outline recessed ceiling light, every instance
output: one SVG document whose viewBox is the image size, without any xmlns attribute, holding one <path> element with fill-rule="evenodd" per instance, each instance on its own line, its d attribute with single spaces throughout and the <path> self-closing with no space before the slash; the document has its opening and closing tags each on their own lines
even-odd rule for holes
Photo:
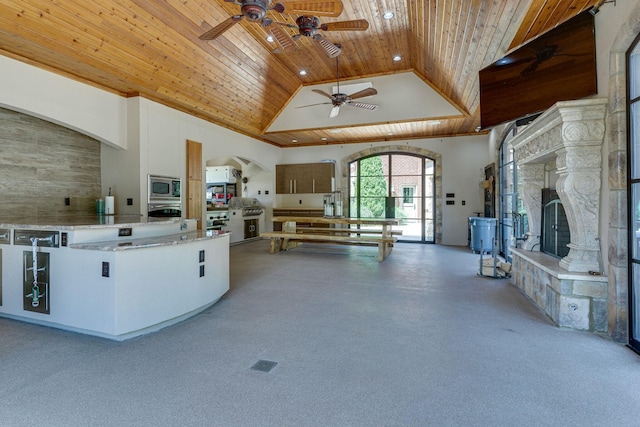
<svg viewBox="0 0 640 427">
<path fill-rule="evenodd" d="M 383 18 L 388 20 L 393 18 L 394 17 L 394 13 L 390 11 L 388 11 L 383 14 Z"/>
<path fill-rule="evenodd" d="M 292 139 L 291 142 L 294 143 L 298 142 L 298 140 L 296 139 Z"/>
<path fill-rule="evenodd" d="M 340 133 L 343 131 L 340 129 L 331 129 L 330 132 L 333 133 Z"/>
<path fill-rule="evenodd" d="M 302 70 L 298 73 L 303 76 L 307 74 L 306 70 Z"/>
<path fill-rule="evenodd" d="M 393 135 L 393 132 L 388 132 L 387 135 L 389 136 Z"/>
<path fill-rule="evenodd" d="M 438 120 L 432 120 L 427 122 L 428 125 L 438 125 L 442 122 Z"/>
<path fill-rule="evenodd" d="M 322 141 L 326 141 L 328 139 L 326 137 L 322 137 L 321 139 Z"/>
<path fill-rule="evenodd" d="M 266 41 L 268 41 L 270 43 L 274 41 L 274 40 L 273 36 L 269 35 L 266 37 Z"/>
<path fill-rule="evenodd" d="M 396 55 L 393 58 L 393 60 L 394 62 L 398 62 L 402 60 L 402 56 L 398 55 Z"/>
</svg>

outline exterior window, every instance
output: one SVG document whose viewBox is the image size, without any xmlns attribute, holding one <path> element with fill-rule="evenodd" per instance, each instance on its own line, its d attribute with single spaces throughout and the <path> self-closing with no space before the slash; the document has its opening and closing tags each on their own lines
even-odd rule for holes
<svg viewBox="0 0 640 427">
<path fill-rule="evenodd" d="M 628 78 L 628 90 L 627 97 L 629 105 L 627 109 L 628 115 L 628 167 L 627 174 L 628 178 L 627 193 L 628 202 L 629 262 L 629 344 L 635 351 L 640 352 L 640 131 L 640 42 L 637 38 L 627 54 Z"/>
<path fill-rule="evenodd" d="M 403 190 L 403 204 L 413 204 L 414 191 L 414 187 L 404 187 Z"/>
<path fill-rule="evenodd" d="M 527 219 L 525 210 L 521 200 L 518 196 L 518 171 L 514 156 L 514 151 L 510 141 L 515 136 L 517 128 L 514 126 L 505 138 L 500 147 L 499 152 L 499 232 L 500 254 L 509 262 L 513 261 L 511 259 L 510 247 L 514 245 L 518 240 L 522 238 L 528 229 Z"/>
<path fill-rule="evenodd" d="M 395 218 L 399 220 L 400 226 L 394 228 L 403 231 L 398 240 L 405 242 L 435 243 L 435 161 L 421 156 L 397 153 L 390 153 L 365 157 L 350 163 L 349 206 L 350 217 L 373 218 Z"/>
</svg>

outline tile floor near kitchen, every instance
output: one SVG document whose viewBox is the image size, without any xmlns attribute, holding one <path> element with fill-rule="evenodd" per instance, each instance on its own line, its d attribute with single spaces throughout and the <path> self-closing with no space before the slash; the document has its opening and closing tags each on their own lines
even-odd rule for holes
<svg viewBox="0 0 640 427">
<path fill-rule="evenodd" d="M 637 426 L 640 409 L 640 357 L 625 347 L 593 334 L 558 329 L 508 281 L 477 276 L 478 257 L 465 248 L 398 243 L 386 261 L 378 263 L 376 248 L 312 245 L 270 256 L 266 240 L 231 247 L 231 290 L 217 304 L 192 319 L 148 335 L 120 343 L 0 318 L 0 419 L 4 425 L 27 426 L 475 426 Z"/>
</svg>

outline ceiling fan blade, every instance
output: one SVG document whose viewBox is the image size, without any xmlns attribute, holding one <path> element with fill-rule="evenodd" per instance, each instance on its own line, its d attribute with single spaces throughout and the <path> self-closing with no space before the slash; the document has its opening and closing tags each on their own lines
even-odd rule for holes
<svg viewBox="0 0 640 427">
<path fill-rule="evenodd" d="M 199 37 L 202 40 L 214 40 L 234 25 L 242 20 L 243 15 L 234 15 L 219 24 L 206 32 Z"/>
<path fill-rule="evenodd" d="M 316 89 L 312 89 L 312 92 L 314 92 L 324 96 L 328 98 L 333 100 L 334 98 L 333 96 L 326 92 L 322 90 Z"/>
<path fill-rule="evenodd" d="M 330 113 L 329 118 L 334 118 L 338 116 L 340 108 L 340 105 L 334 105 Z"/>
<path fill-rule="evenodd" d="M 368 29 L 369 25 L 368 21 L 363 19 L 357 19 L 359 20 L 354 20 L 337 22 L 321 24 L 319 28 L 325 31 L 363 31 Z"/>
<path fill-rule="evenodd" d="M 285 7 L 281 2 L 277 2 L 268 8 L 270 10 L 274 10 L 280 13 L 284 13 Z"/>
<path fill-rule="evenodd" d="M 351 99 L 355 99 L 362 98 L 368 96 L 372 96 L 377 94 L 377 90 L 373 88 L 367 88 L 350 95 L 347 96 Z"/>
<path fill-rule="evenodd" d="M 293 39 L 289 35 L 281 26 L 277 25 L 269 26 L 269 31 L 276 41 L 280 47 L 280 52 L 288 52 L 296 50 L 297 46 Z"/>
<path fill-rule="evenodd" d="M 358 102 L 347 102 L 347 106 L 348 105 L 369 110 L 371 110 L 372 111 L 377 109 L 379 107 L 376 105 Z"/>
<path fill-rule="evenodd" d="M 322 36 L 318 34 L 313 36 L 313 40 L 317 42 L 321 47 L 325 51 L 329 58 L 334 58 L 341 54 L 341 48 L 336 45 L 332 43 Z"/>
<path fill-rule="evenodd" d="M 337 17 L 343 12 L 343 5 L 341 0 L 327 0 L 323 1 L 313 0 L 292 0 L 290 1 L 283 1 L 284 6 L 287 13 L 298 13 L 304 15 L 324 16 Z"/>
<path fill-rule="evenodd" d="M 322 102 L 324 103 L 319 103 L 311 104 L 302 106 L 294 107 L 297 108 L 304 108 L 313 106 L 322 105 L 332 104 L 332 102 Z"/>
</svg>

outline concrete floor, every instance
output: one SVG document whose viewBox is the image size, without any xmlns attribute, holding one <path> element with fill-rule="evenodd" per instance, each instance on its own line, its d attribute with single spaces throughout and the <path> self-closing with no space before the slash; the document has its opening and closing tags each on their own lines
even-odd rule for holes
<svg viewBox="0 0 640 427">
<path fill-rule="evenodd" d="M 231 290 L 221 301 L 198 316 L 155 333 L 120 343 L 0 318 L 0 424 L 14 426 L 558 426 L 640 426 L 640 358 L 628 348 L 592 334 L 558 329 L 507 281 L 476 276 L 478 257 L 464 248 L 399 243 L 386 261 L 377 263 L 377 249 L 312 245 L 269 256 L 267 241 L 259 241 L 231 247 Z M 278 363 L 268 372 L 250 369 L 259 360 Z"/>
</svg>

